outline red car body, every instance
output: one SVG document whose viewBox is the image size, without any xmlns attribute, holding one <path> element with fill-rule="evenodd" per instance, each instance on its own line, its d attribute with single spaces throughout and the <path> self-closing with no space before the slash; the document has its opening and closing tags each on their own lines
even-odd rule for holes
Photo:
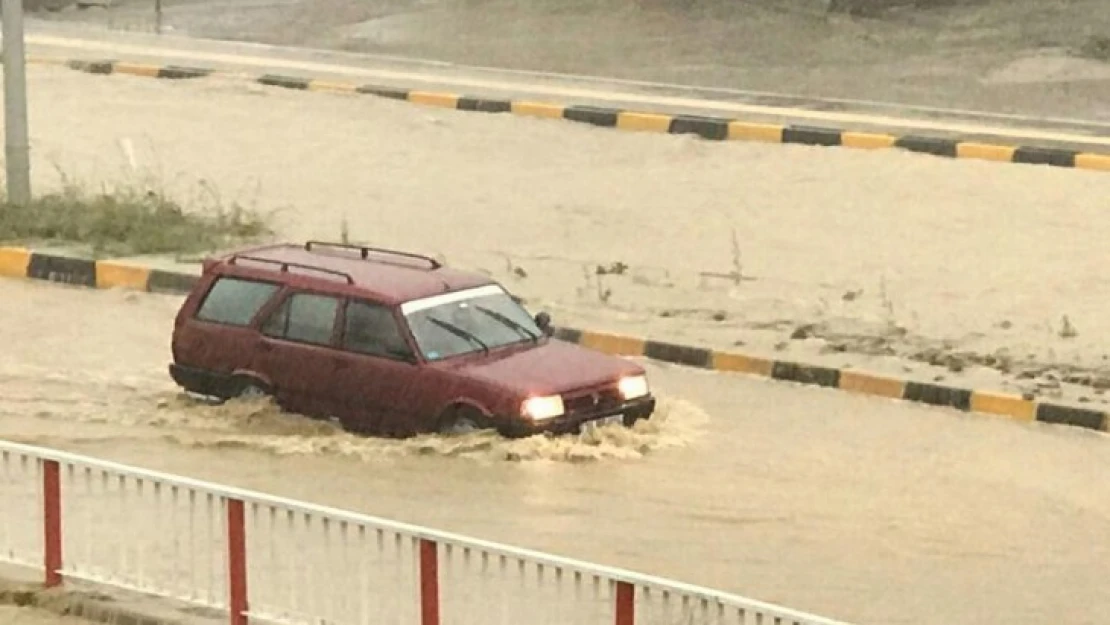
<svg viewBox="0 0 1110 625">
<path fill-rule="evenodd" d="M 655 400 L 649 390 L 643 368 L 627 360 L 553 338 L 546 314 L 531 316 L 500 285 L 481 274 L 450 269 L 428 257 L 382 249 L 310 241 L 303 245 L 284 244 L 248 249 L 205 261 L 203 273 L 175 317 L 170 375 L 186 391 L 226 399 L 254 391 L 272 395 L 284 409 L 314 417 L 336 419 L 349 430 L 367 434 L 400 437 L 442 431 L 460 423 L 493 428 L 508 436 L 578 431 L 584 423 L 618 420 L 627 426 L 654 413 Z"/>
</svg>

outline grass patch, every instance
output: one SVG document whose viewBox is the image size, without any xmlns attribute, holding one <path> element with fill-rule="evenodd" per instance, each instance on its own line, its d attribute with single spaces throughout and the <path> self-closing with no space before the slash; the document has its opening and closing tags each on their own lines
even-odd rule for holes
<svg viewBox="0 0 1110 625">
<path fill-rule="evenodd" d="M 95 257 L 174 253 L 179 255 L 196 254 L 254 242 L 273 233 L 269 224 L 269 216 L 236 204 L 225 206 L 212 193 L 210 199 L 188 209 L 164 194 L 140 187 L 121 188 L 91 193 L 72 183 L 64 183 L 60 191 L 37 195 L 28 206 L 13 205 L 4 198 L 0 204 L 0 241 L 24 244 L 79 245 L 90 249 Z"/>
</svg>

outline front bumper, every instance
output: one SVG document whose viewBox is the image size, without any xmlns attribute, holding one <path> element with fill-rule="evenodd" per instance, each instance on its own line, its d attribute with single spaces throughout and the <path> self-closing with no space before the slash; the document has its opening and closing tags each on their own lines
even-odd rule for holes
<svg viewBox="0 0 1110 625">
<path fill-rule="evenodd" d="M 537 422 L 533 422 L 520 417 L 514 418 L 501 428 L 502 434 L 513 437 L 529 436 L 542 433 L 565 434 L 578 432 L 584 424 L 609 417 L 621 416 L 625 426 L 631 426 L 635 421 L 648 418 L 655 412 L 656 400 L 651 394 L 618 405 L 601 409 L 574 412 L 558 417 Z"/>
</svg>

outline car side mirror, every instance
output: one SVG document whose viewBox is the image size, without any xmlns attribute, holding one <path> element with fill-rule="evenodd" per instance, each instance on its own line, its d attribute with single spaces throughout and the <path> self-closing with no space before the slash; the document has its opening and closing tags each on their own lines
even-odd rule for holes
<svg viewBox="0 0 1110 625">
<path fill-rule="evenodd" d="M 535 323 L 546 336 L 552 336 L 554 333 L 554 329 L 551 324 L 551 317 L 549 313 L 541 311 L 535 315 Z"/>
</svg>

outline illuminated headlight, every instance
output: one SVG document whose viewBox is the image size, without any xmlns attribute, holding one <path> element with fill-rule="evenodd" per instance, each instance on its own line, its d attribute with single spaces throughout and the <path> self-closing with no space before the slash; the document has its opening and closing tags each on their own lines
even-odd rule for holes
<svg viewBox="0 0 1110 625">
<path fill-rule="evenodd" d="M 522 415 L 530 418 L 535 421 L 550 419 L 563 415 L 565 410 L 562 397 L 558 395 L 533 397 L 524 401 L 521 407 Z"/>
<path fill-rule="evenodd" d="M 645 396 L 649 393 L 649 387 L 647 379 L 645 375 L 623 377 L 618 384 L 618 389 L 621 395 L 624 400 L 630 400 Z"/>
</svg>

